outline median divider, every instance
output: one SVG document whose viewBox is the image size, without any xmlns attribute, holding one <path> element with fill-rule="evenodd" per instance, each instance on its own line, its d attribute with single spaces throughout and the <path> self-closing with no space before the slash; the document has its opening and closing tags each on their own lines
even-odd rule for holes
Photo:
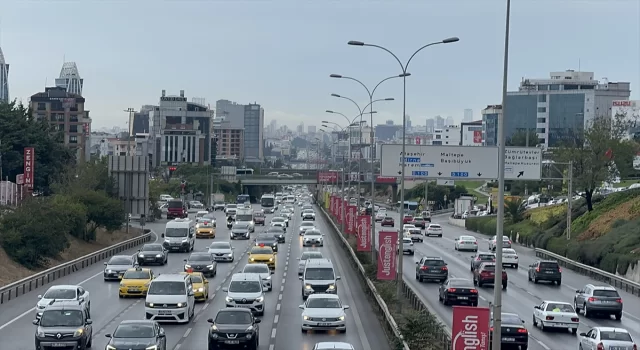
<svg viewBox="0 0 640 350">
<path fill-rule="evenodd" d="M 0 305 L 43 286 L 54 282 L 59 279 L 82 269 L 86 268 L 112 256 L 150 241 L 155 234 L 148 229 L 144 229 L 144 233 L 140 236 L 119 243 L 65 263 L 56 266 L 20 280 L 0 288 Z"/>
<path fill-rule="evenodd" d="M 640 283 L 635 282 L 608 272 L 574 261 L 563 256 L 543 249 L 535 248 L 535 253 L 536 257 L 547 260 L 556 260 L 560 265 L 596 280 L 605 282 L 617 288 L 636 296 L 640 296 Z"/>
</svg>

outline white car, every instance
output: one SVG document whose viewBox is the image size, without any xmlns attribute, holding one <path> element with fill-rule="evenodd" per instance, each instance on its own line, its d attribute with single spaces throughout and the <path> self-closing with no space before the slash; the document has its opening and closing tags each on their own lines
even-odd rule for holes
<svg viewBox="0 0 640 350">
<path fill-rule="evenodd" d="M 165 194 L 161 194 L 160 197 L 160 201 L 165 202 L 166 202 L 170 201 L 174 199 L 171 195 Z"/>
<path fill-rule="evenodd" d="M 269 268 L 267 264 L 257 263 L 247 264 L 243 269 L 242 273 L 254 273 L 260 275 L 262 282 L 264 291 L 272 291 L 273 286 L 272 283 L 272 274 L 275 272 Z"/>
<path fill-rule="evenodd" d="M 517 253 L 514 249 L 510 248 L 504 248 L 502 249 L 503 255 L 502 253 L 503 258 L 502 259 L 503 266 L 509 266 L 513 267 L 517 269 L 519 265 L 519 259 Z"/>
<path fill-rule="evenodd" d="M 377 222 L 381 222 L 384 218 L 386 216 L 386 212 L 382 212 L 378 211 L 375 216 L 375 221 Z"/>
<path fill-rule="evenodd" d="M 229 242 L 212 242 L 208 249 L 208 253 L 212 255 L 213 259 L 217 262 L 219 261 L 223 261 L 234 262 L 234 249 Z"/>
<path fill-rule="evenodd" d="M 401 253 L 405 254 L 414 255 L 415 253 L 414 243 L 413 242 L 411 238 L 403 237 L 402 240 L 403 252 Z"/>
<path fill-rule="evenodd" d="M 429 224 L 426 229 L 426 231 L 425 235 L 428 236 L 433 236 L 442 237 L 443 233 L 443 231 L 442 227 L 438 224 Z"/>
<path fill-rule="evenodd" d="M 590 329 L 587 333 L 580 333 L 580 348 L 585 350 L 596 349 L 637 349 L 638 347 L 626 329 L 610 327 L 595 327 Z"/>
<path fill-rule="evenodd" d="M 534 306 L 533 315 L 533 326 L 540 326 L 543 331 L 549 328 L 559 328 L 571 330 L 572 334 L 576 334 L 579 326 L 580 320 L 572 304 L 566 302 L 554 301 L 544 301 L 539 305 Z"/>
<path fill-rule="evenodd" d="M 300 223 L 299 234 L 301 237 L 306 231 L 311 229 L 315 229 L 315 223 L 307 221 L 304 221 Z"/>
<path fill-rule="evenodd" d="M 497 243 L 496 242 L 497 236 L 494 235 L 489 241 L 489 248 L 491 251 L 495 251 Z M 503 236 L 503 239 L 502 248 L 511 248 L 512 244 L 511 240 L 506 236 Z"/>
<path fill-rule="evenodd" d="M 334 329 L 342 333 L 346 333 L 346 317 L 345 310 L 350 307 L 342 304 L 338 295 L 332 294 L 312 294 L 307 299 L 305 303 L 299 306 L 302 311 L 302 323 L 301 328 L 303 333 L 311 330 L 319 330 Z"/>
<path fill-rule="evenodd" d="M 38 295 L 39 302 L 38 300 L 36 307 L 36 317 L 39 318 L 46 307 L 54 300 L 58 301 L 63 300 L 76 300 L 80 303 L 86 305 L 87 309 L 90 309 L 90 305 L 89 292 L 85 290 L 82 286 L 72 285 L 57 285 L 49 288 L 44 295 Z"/>
<path fill-rule="evenodd" d="M 309 220 L 315 221 L 316 216 L 314 211 L 312 210 L 304 210 L 302 214 L 302 221 Z"/>
<path fill-rule="evenodd" d="M 470 251 L 477 252 L 478 250 L 478 243 L 476 238 L 472 236 L 464 235 L 457 238 L 455 238 L 455 242 L 454 246 L 455 250 L 462 251 Z"/>
<path fill-rule="evenodd" d="M 313 350 L 355 350 L 355 348 L 352 344 L 344 342 L 320 342 L 315 344 Z"/>
<path fill-rule="evenodd" d="M 302 275 L 303 274 L 306 262 L 309 259 L 322 259 L 324 258 L 322 253 L 318 251 L 303 251 L 303 252 L 300 258 L 298 258 L 298 275 Z"/>
<path fill-rule="evenodd" d="M 319 246 L 323 246 L 323 238 L 324 234 L 323 234 L 318 230 L 314 229 L 312 230 L 308 230 L 304 233 L 303 238 L 303 247 L 316 245 Z"/>
<path fill-rule="evenodd" d="M 271 221 L 270 226 L 275 227 L 281 227 L 286 230 L 286 229 L 288 226 L 288 221 L 286 218 L 282 217 L 275 217 L 271 219 Z"/>
</svg>

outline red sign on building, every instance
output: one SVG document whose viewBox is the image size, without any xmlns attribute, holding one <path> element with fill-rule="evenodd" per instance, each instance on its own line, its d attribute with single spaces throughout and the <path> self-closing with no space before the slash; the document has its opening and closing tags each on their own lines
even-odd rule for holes
<svg viewBox="0 0 640 350">
<path fill-rule="evenodd" d="M 370 232 L 371 228 L 370 224 L 371 220 L 371 216 L 367 215 L 358 216 L 358 229 L 356 233 L 357 235 L 357 251 L 370 251 L 371 247 Z"/>
<path fill-rule="evenodd" d="M 357 210 L 357 206 L 348 206 L 347 209 L 347 215 L 346 230 L 348 234 L 352 234 L 356 233 L 355 229 L 356 229 Z"/>
<path fill-rule="evenodd" d="M 390 184 L 394 184 L 397 182 L 395 177 L 379 176 L 377 176 L 375 180 L 376 183 Z"/>
<path fill-rule="evenodd" d="M 398 239 L 398 231 L 380 231 L 378 241 L 378 259 L 377 280 L 395 280 L 397 272 L 397 261 Z"/>
<path fill-rule="evenodd" d="M 23 171 L 24 177 L 24 186 L 29 190 L 33 190 L 34 174 L 34 167 L 35 155 L 33 147 L 24 148 L 24 173 Z"/>
<path fill-rule="evenodd" d="M 482 142 L 482 131 L 479 131 L 477 130 L 473 132 L 473 142 L 476 144 L 481 144 Z"/>
<path fill-rule="evenodd" d="M 485 307 L 453 306 L 453 312 L 452 335 L 452 350 L 488 350 L 490 347 L 490 309 Z"/>
<path fill-rule="evenodd" d="M 338 179 L 338 172 L 318 172 L 318 182 L 323 183 L 336 183 Z"/>
</svg>

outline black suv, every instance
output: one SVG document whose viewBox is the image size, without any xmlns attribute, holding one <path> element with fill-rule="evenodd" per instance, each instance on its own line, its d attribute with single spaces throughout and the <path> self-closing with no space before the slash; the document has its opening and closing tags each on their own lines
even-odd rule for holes
<svg viewBox="0 0 640 350">
<path fill-rule="evenodd" d="M 89 311 L 82 302 L 74 301 L 60 301 L 52 300 L 42 313 L 41 317 L 32 323 L 37 326 L 35 334 L 35 349 L 56 348 L 64 348 L 83 349 L 91 347 L 92 341 L 92 321 L 90 317 Z"/>
<path fill-rule="evenodd" d="M 447 265 L 441 257 L 424 257 L 418 262 L 416 262 L 415 278 L 420 282 L 424 280 L 437 280 L 443 282 L 448 279 L 448 269 Z"/>
<path fill-rule="evenodd" d="M 138 265 L 142 266 L 145 264 L 155 264 L 153 263 L 164 265 L 168 263 L 168 252 L 161 244 L 157 243 L 150 243 L 148 244 L 144 244 L 142 248 L 138 252 L 137 259 Z"/>
<path fill-rule="evenodd" d="M 555 283 L 559 286 L 561 283 L 562 275 L 562 271 L 557 261 L 545 260 L 538 260 L 533 264 L 529 265 L 528 272 L 528 280 L 537 283 L 540 281 L 548 281 L 552 283 L 556 282 Z"/>
<path fill-rule="evenodd" d="M 261 320 L 254 317 L 250 309 L 246 308 L 222 308 L 217 313 L 215 319 L 209 319 L 206 321 L 212 324 L 209 331 L 208 340 L 208 350 L 215 350 L 230 347 L 234 347 L 252 350 L 257 350 L 259 345 L 259 324 Z"/>
<path fill-rule="evenodd" d="M 197 252 L 190 255 L 188 259 L 184 259 L 185 264 L 184 267 L 184 271 L 189 272 L 191 271 L 200 272 L 207 277 L 214 277 L 217 273 L 217 263 L 211 254 L 207 252 Z"/>
<path fill-rule="evenodd" d="M 109 340 L 107 345 L 107 349 L 130 349 L 135 342 L 136 349 L 148 349 L 152 348 L 158 350 L 167 350 L 165 332 L 156 321 L 146 320 L 124 320 L 119 324 L 114 333 L 105 335 Z"/>
</svg>

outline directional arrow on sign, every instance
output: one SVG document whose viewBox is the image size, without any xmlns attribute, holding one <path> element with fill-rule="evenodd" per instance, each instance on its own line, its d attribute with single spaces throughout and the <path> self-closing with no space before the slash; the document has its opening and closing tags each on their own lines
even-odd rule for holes
<svg viewBox="0 0 640 350">
<path fill-rule="evenodd" d="M 524 171 L 520 171 L 517 176 L 517 178 L 519 178 L 524 175 Z"/>
<path fill-rule="evenodd" d="M 483 175 L 479 172 L 477 175 L 479 177 Z"/>
</svg>

